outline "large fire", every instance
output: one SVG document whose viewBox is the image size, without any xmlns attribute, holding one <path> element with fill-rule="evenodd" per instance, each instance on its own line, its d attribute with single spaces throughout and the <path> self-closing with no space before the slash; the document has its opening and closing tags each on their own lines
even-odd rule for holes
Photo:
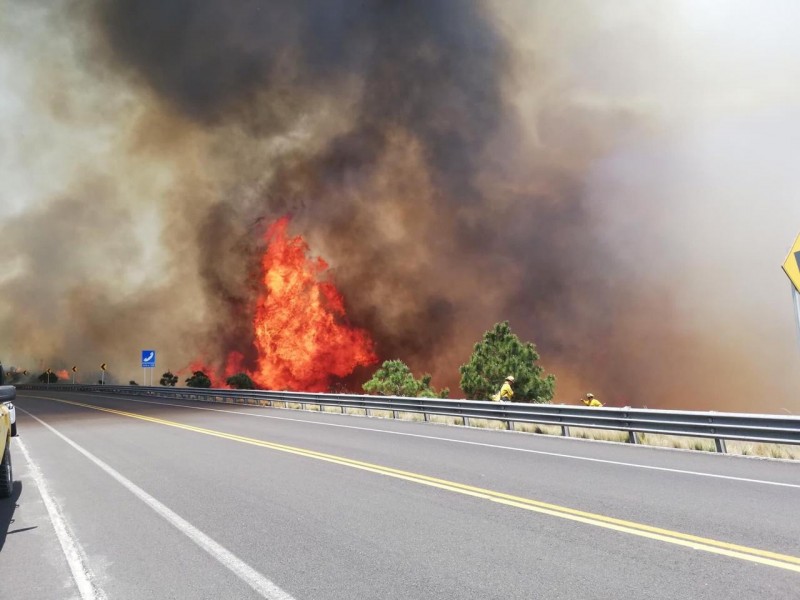
<svg viewBox="0 0 800 600">
<path fill-rule="evenodd" d="M 313 260 L 307 257 L 309 245 L 299 236 L 287 238 L 288 218 L 284 217 L 272 225 L 266 232 L 267 250 L 262 259 L 262 269 L 264 289 L 258 301 L 254 320 L 255 342 L 259 354 L 258 369 L 253 379 L 262 387 L 270 389 L 287 389 L 311 391 L 327 391 L 331 376 L 343 377 L 352 373 L 356 366 L 374 363 L 377 359 L 372 342 L 366 331 L 353 328 L 346 321 L 343 299 L 333 284 L 322 279 L 329 266 L 320 258 Z"/>
<path fill-rule="evenodd" d="M 225 378 L 236 373 L 246 372 L 261 389 L 327 392 L 333 377 L 346 377 L 358 366 L 373 364 L 377 361 L 372 340 L 366 331 L 352 327 L 347 321 L 342 297 L 332 282 L 325 278 L 329 266 L 322 258 L 309 258 L 309 246 L 301 236 L 288 237 L 289 217 L 283 217 L 269 227 L 264 236 L 268 246 L 261 260 L 261 275 L 263 286 L 255 307 L 254 326 L 254 341 L 258 354 L 256 370 L 243 369 L 243 354 L 233 351 L 227 357 L 222 378 L 196 362 L 192 364 L 190 370 L 201 370 L 208 373 L 214 387 L 223 387 Z"/>
</svg>

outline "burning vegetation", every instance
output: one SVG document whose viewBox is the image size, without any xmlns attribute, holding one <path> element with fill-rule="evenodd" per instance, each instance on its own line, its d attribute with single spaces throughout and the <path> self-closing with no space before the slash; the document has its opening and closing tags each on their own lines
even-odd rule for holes
<svg viewBox="0 0 800 600">
<path fill-rule="evenodd" d="M 347 320 L 343 298 L 332 281 L 325 279 L 329 266 L 323 259 L 310 257 L 307 242 L 300 236 L 288 236 L 289 218 L 283 217 L 269 226 L 265 234 L 266 249 L 261 259 L 260 281 L 263 286 L 256 299 L 253 321 L 253 343 L 257 352 L 254 370 L 249 370 L 243 363 L 243 353 L 233 350 L 228 356 L 223 375 L 213 375 L 211 380 L 219 382 L 239 373 L 245 372 L 259 386 L 264 389 L 327 392 L 333 378 L 346 378 L 357 367 L 371 365 L 377 361 L 372 340 L 365 330 L 353 327 Z M 204 370 L 196 362 L 191 371 Z"/>
</svg>

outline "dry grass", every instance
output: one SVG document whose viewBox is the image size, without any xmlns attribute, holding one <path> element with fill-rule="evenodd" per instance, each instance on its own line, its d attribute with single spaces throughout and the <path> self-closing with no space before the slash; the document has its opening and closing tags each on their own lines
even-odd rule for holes
<svg viewBox="0 0 800 600">
<path fill-rule="evenodd" d="M 767 444 L 728 440 L 725 445 L 727 453 L 732 455 L 757 456 L 781 459 L 800 460 L 800 446 L 781 444 Z M 638 444 L 649 446 L 674 448 L 708 452 L 716 452 L 715 441 L 712 439 L 638 433 Z M 570 427 L 570 436 L 579 438 L 624 443 L 628 442 L 628 433 L 619 431 L 590 429 Z M 528 424 L 516 424 L 516 430 L 532 433 L 561 436 L 561 426 L 555 426 Z"/>
<path fill-rule="evenodd" d="M 468 420 L 471 427 L 490 429 L 499 430 L 503 430 L 508 429 L 506 421 L 493 419 L 484 419 L 472 418 Z"/>
<path fill-rule="evenodd" d="M 393 418 L 394 416 L 393 411 L 389 410 L 371 410 L 370 413 L 371 416 L 381 418 Z"/>
<path fill-rule="evenodd" d="M 727 447 L 728 453 L 735 454 L 755 456 L 766 456 L 772 458 L 796 460 L 800 460 L 800 446 L 781 444 L 765 444 L 749 442 L 731 441 L 727 441 Z"/>
<path fill-rule="evenodd" d="M 429 415 L 429 422 L 433 423 L 451 425 L 463 425 L 463 419 L 459 417 L 452 417 L 440 415 Z"/>
</svg>

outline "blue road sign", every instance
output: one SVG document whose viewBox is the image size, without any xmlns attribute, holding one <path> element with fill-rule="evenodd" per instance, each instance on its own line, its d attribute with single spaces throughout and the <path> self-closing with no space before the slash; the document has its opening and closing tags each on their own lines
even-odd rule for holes
<svg viewBox="0 0 800 600">
<path fill-rule="evenodd" d="M 154 368 L 156 364 L 156 352 L 153 350 L 141 350 L 141 360 L 143 368 Z"/>
</svg>

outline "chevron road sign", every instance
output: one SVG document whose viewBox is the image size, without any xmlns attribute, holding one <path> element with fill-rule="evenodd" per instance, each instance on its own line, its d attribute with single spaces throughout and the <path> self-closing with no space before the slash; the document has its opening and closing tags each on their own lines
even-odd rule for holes
<svg viewBox="0 0 800 600">
<path fill-rule="evenodd" d="M 787 257 L 782 266 L 783 269 L 789 278 L 796 291 L 800 292 L 800 235 L 798 235 Z"/>
</svg>

